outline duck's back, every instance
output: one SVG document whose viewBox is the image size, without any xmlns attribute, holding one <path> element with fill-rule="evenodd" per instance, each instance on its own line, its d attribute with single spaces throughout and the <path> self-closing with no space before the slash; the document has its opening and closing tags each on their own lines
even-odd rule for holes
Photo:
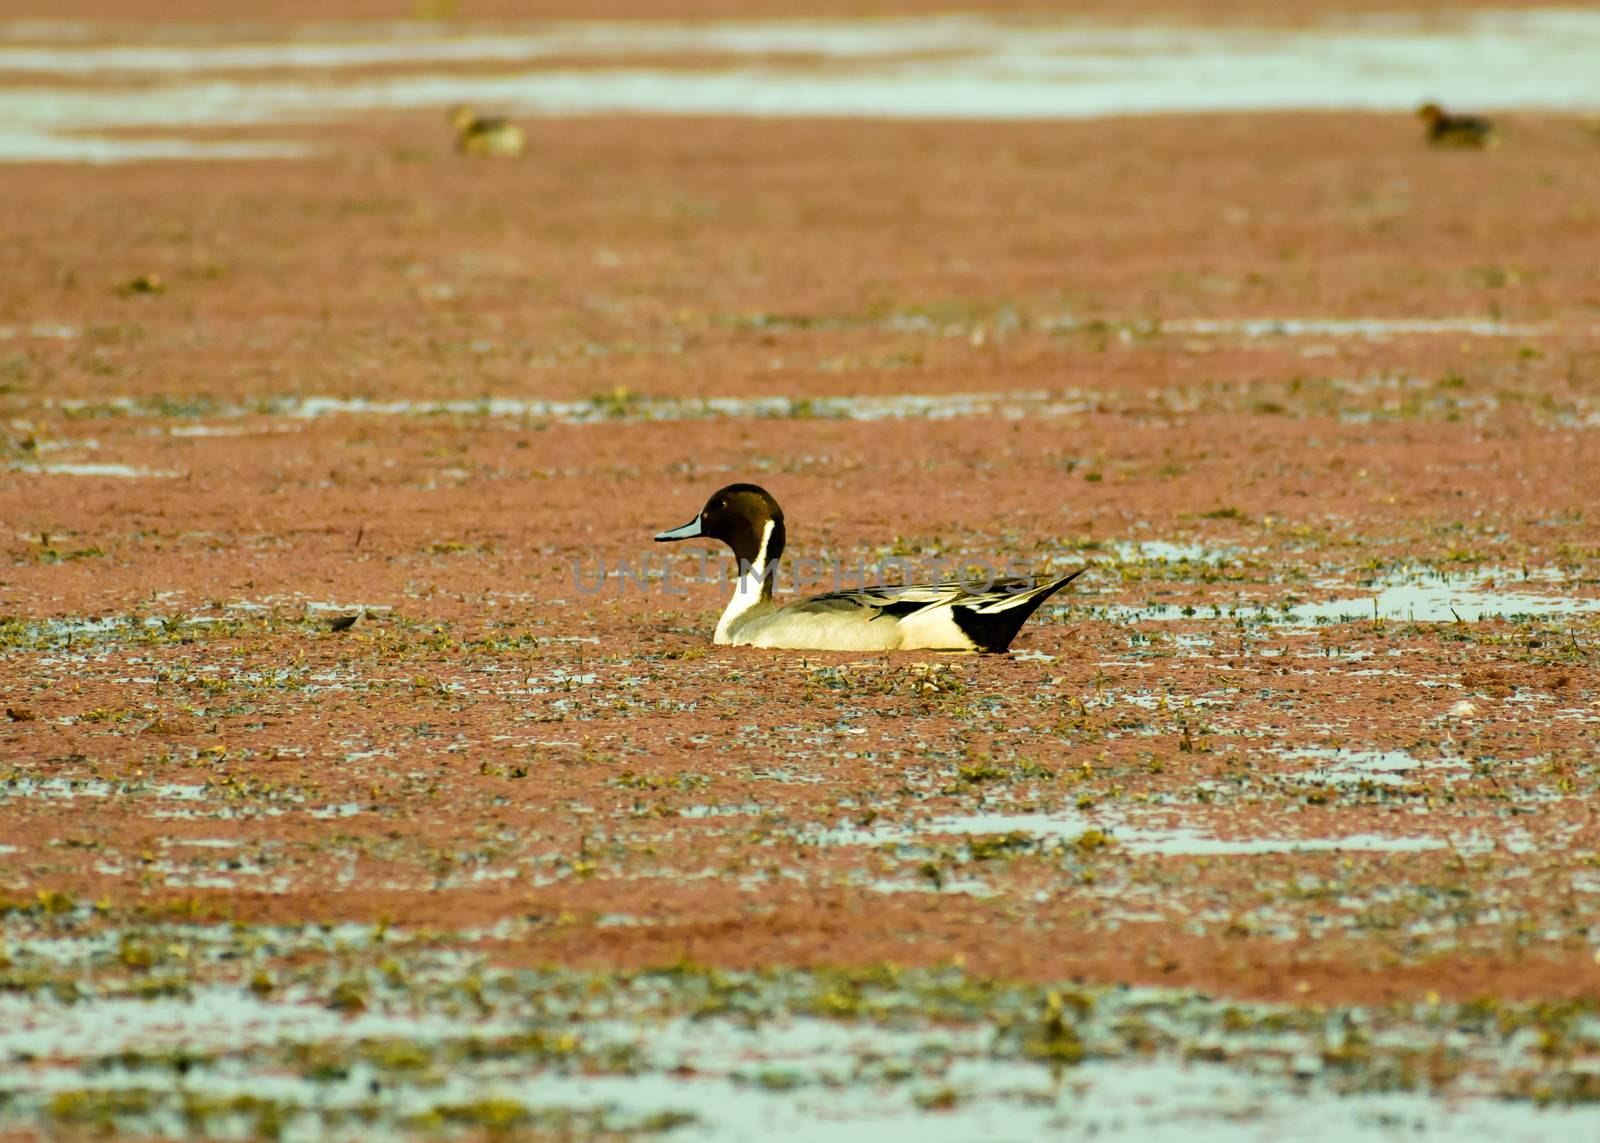
<svg viewBox="0 0 1600 1143">
<path fill-rule="evenodd" d="M 1433 146 L 1448 149 L 1486 149 L 1497 145 L 1499 141 L 1499 132 L 1489 120 L 1474 116 L 1444 116 L 1434 122 L 1429 130 L 1429 141 Z"/>
</svg>

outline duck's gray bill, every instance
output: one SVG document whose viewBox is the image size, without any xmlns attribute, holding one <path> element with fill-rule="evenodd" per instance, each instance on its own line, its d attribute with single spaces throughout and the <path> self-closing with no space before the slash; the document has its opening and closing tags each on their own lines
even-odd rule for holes
<svg viewBox="0 0 1600 1143">
<path fill-rule="evenodd" d="M 701 536 L 703 534 L 700 517 L 698 516 L 686 524 L 677 528 L 659 533 L 654 537 L 657 542 L 673 541 Z"/>
</svg>

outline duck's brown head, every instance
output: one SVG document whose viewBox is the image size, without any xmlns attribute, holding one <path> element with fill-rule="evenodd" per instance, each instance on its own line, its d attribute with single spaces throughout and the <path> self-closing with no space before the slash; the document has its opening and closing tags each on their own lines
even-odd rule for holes
<svg viewBox="0 0 1600 1143">
<path fill-rule="evenodd" d="M 719 540 L 727 544 L 743 566 L 769 567 L 781 556 L 786 540 L 783 511 L 771 494 L 758 485 L 736 482 L 712 494 L 698 515 L 686 525 L 655 535 L 655 541 L 666 542 L 701 537 Z"/>
<path fill-rule="evenodd" d="M 1437 124 L 1446 118 L 1446 113 L 1437 103 L 1427 102 L 1418 108 L 1416 115 L 1431 127 Z"/>
</svg>

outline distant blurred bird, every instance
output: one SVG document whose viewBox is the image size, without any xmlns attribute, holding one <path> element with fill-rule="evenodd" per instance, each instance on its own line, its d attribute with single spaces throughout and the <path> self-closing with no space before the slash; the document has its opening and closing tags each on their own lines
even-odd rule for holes
<svg viewBox="0 0 1600 1143">
<path fill-rule="evenodd" d="M 1485 149 L 1498 146 L 1501 140 L 1500 132 L 1490 120 L 1477 116 L 1453 115 L 1446 112 L 1437 104 L 1430 102 L 1419 107 L 1416 115 L 1427 124 L 1426 135 L 1427 142 L 1434 147 L 1450 149 Z"/>
<path fill-rule="evenodd" d="M 517 157 L 524 153 L 526 142 L 524 131 L 520 126 L 503 117 L 493 116 L 481 116 L 470 105 L 456 105 L 449 110 L 449 120 L 456 133 L 456 150 L 463 155 L 487 157 Z"/>
</svg>

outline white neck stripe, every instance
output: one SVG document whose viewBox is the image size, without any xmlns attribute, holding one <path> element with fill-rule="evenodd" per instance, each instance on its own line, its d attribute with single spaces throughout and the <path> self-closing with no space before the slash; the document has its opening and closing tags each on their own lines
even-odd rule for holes
<svg viewBox="0 0 1600 1143">
<path fill-rule="evenodd" d="M 740 580 L 739 590 L 744 591 L 744 581 L 748 578 L 756 579 L 758 585 L 765 580 L 769 562 L 770 545 L 776 522 L 769 518 L 764 527 L 757 555 L 750 565 L 747 574 L 744 568 L 739 568 Z"/>
<path fill-rule="evenodd" d="M 776 522 L 769 518 L 765 525 L 757 555 L 747 568 L 742 566 L 736 569 L 737 576 L 734 593 L 718 623 L 715 641 L 725 642 L 732 625 L 747 612 L 770 598 L 772 583 L 767 575 L 770 545 Z"/>
</svg>

